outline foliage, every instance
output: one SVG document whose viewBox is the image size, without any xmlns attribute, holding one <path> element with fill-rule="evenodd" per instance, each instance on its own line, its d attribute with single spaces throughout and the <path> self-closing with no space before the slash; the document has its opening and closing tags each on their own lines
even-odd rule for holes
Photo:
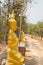
<svg viewBox="0 0 43 65">
<path fill-rule="evenodd" d="M 36 24 L 29 24 L 28 27 L 28 33 L 31 34 L 40 36 L 42 39 L 43 35 L 43 22 L 40 22 L 40 21 Z"/>
<path fill-rule="evenodd" d="M 25 10 L 28 2 L 31 3 L 33 1 L 31 0 L 4 0 L 4 2 L 1 2 L 0 0 L 0 40 L 2 43 L 2 36 L 4 40 L 6 35 L 7 35 L 8 29 L 8 25 L 9 13 L 10 15 L 13 8 L 15 12 L 15 18 L 17 21 L 17 25 L 18 27 L 17 32 L 19 36 L 19 33 L 18 33 L 20 30 L 20 16 L 19 16 L 22 12 L 23 14 Z M 27 32 L 28 23 L 27 25 L 26 21 L 26 17 L 22 15 L 22 30 L 23 28 L 24 32 Z"/>
</svg>

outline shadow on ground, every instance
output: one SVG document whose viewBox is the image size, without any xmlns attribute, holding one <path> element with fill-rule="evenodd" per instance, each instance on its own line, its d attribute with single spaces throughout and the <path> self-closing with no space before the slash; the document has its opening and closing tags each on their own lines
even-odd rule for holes
<svg viewBox="0 0 43 65">
<path fill-rule="evenodd" d="M 39 60 L 38 57 L 34 57 L 30 60 L 25 59 L 27 60 L 25 60 L 25 65 L 38 65 L 39 64 L 38 61 Z"/>
</svg>

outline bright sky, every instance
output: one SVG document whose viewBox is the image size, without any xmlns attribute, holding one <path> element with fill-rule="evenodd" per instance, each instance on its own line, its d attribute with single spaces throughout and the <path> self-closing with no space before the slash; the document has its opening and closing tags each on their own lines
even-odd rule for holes
<svg viewBox="0 0 43 65">
<path fill-rule="evenodd" d="M 37 21 L 42 20 L 43 20 L 43 0 L 35 0 L 37 1 L 36 5 L 34 2 L 33 5 L 30 10 L 30 12 L 27 12 L 29 11 L 29 7 L 28 9 L 26 14 L 27 16 L 28 22 L 33 23 L 37 23 Z"/>
</svg>

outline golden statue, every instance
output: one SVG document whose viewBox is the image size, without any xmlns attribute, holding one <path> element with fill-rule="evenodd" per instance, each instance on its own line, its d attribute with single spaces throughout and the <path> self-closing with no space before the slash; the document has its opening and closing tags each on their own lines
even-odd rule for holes
<svg viewBox="0 0 43 65">
<path fill-rule="evenodd" d="M 9 29 L 8 38 L 8 45 L 6 50 L 7 54 L 7 60 L 6 65 L 23 65 L 24 57 L 19 51 L 18 53 L 18 39 L 15 33 L 15 32 L 17 28 L 17 23 L 15 19 L 14 12 L 15 11 L 13 11 L 8 23 L 9 27 L 10 31 Z"/>
<path fill-rule="evenodd" d="M 24 43 L 25 43 L 25 35 L 23 31 L 21 31 L 21 42 Z"/>
<path fill-rule="evenodd" d="M 19 49 L 19 51 L 23 54 L 21 55 L 25 56 L 26 47 L 25 46 L 25 35 L 23 31 L 21 31 L 21 33 L 20 44 L 18 45 Z"/>
</svg>

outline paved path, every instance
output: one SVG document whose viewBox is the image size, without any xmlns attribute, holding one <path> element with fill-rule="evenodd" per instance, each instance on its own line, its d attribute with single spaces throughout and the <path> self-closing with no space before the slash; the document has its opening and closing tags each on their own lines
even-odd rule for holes
<svg viewBox="0 0 43 65">
<path fill-rule="evenodd" d="M 26 37 L 26 48 L 27 52 L 26 53 L 26 57 L 27 61 L 28 61 L 26 65 L 43 65 L 43 47 L 42 47 L 40 42 L 39 41 L 26 36 L 25 39 Z"/>
</svg>

